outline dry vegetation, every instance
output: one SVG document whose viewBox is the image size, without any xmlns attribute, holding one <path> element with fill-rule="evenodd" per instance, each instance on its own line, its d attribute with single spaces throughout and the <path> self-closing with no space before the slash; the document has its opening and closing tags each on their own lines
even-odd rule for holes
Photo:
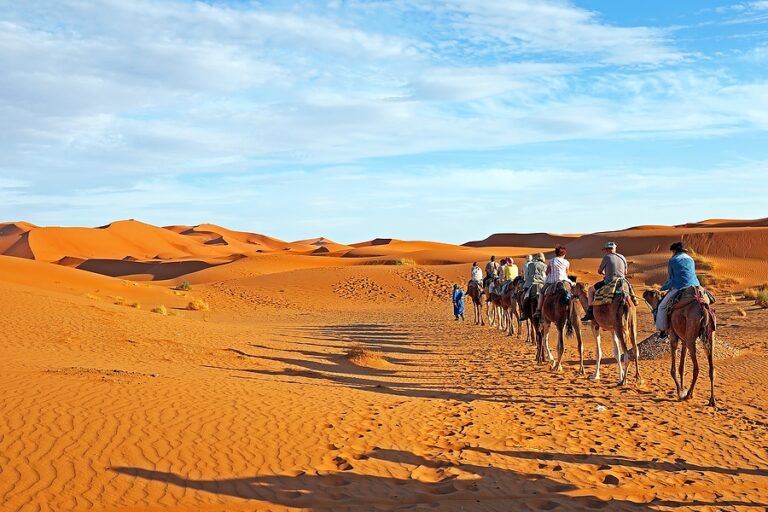
<svg viewBox="0 0 768 512">
<path fill-rule="evenodd" d="M 199 311 L 207 311 L 211 308 L 208 303 L 202 299 L 197 298 L 193 300 L 188 303 L 187 308 L 188 310 Z"/>
<path fill-rule="evenodd" d="M 151 312 L 154 313 L 160 314 L 164 316 L 168 316 L 168 311 L 166 307 L 167 306 L 161 305 L 151 309 Z"/>
</svg>

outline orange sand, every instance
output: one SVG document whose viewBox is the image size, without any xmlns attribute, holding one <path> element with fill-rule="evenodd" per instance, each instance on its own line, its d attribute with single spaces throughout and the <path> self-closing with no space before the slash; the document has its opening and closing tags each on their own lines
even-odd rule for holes
<svg viewBox="0 0 768 512">
<path fill-rule="evenodd" d="M 0 510 L 107 511 L 396 510 L 764 510 L 768 504 L 768 313 L 745 300 L 719 304 L 720 337 L 741 351 L 739 357 L 717 361 L 719 409 L 707 409 L 708 381 L 703 370 L 693 402 L 675 401 L 667 360 L 641 362 L 646 384 L 616 388 L 613 361 L 604 358 L 604 380 L 594 383 L 576 373 L 575 339 L 566 340 L 566 371 L 559 376 L 534 365 L 531 345 L 491 329 L 453 321 L 447 296 L 453 282 L 465 282 L 471 260 L 485 261 L 489 254 L 520 256 L 543 249 L 516 245 L 526 238 L 508 236 L 509 247 L 460 247 L 428 242 L 397 241 L 359 244 L 312 256 L 317 239 L 292 243 L 208 225 L 164 229 L 130 221 L 103 228 L 40 228 L 22 223 L 0 224 L 0 342 Z M 573 268 L 578 277 L 593 281 L 602 243 L 610 237 L 627 249 L 638 284 L 663 280 L 667 240 L 684 236 L 727 282 L 716 287 L 720 300 L 754 283 L 768 282 L 768 263 L 758 258 L 768 247 L 760 221 L 718 221 L 718 227 L 657 227 L 572 237 Z M 124 280 L 74 268 L 84 262 L 115 262 L 91 269 L 109 274 L 121 261 L 155 271 Z M 652 332 L 649 312 L 640 310 L 641 339 Z M 195 298 L 210 304 L 209 312 L 184 309 Z M 594 356 L 594 338 L 584 331 L 588 364 Z M 197 261 L 207 265 L 188 274 L 181 265 Z M 171 289 L 183 280 L 193 284 L 190 292 Z M 168 316 L 149 310 L 166 305 Z"/>
</svg>

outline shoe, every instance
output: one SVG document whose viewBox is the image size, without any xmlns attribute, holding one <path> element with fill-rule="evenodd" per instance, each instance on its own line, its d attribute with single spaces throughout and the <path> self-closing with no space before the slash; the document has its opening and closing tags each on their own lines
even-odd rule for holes
<svg viewBox="0 0 768 512">
<path fill-rule="evenodd" d="M 594 320 L 593 310 L 593 306 L 589 306 L 585 315 L 581 320 L 583 322 Z"/>
<path fill-rule="evenodd" d="M 667 331 L 660 331 L 658 335 L 658 338 L 661 339 L 665 339 L 669 336 Z"/>
</svg>

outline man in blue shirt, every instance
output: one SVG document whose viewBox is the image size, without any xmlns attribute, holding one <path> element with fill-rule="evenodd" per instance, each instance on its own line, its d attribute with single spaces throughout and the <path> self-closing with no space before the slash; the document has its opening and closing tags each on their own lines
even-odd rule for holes
<svg viewBox="0 0 768 512">
<path fill-rule="evenodd" d="M 452 297 L 454 315 L 456 320 L 464 320 L 464 292 L 458 284 L 454 284 L 453 288 Z"/>
<path fill-rule="evenodd" d="M 670 250 L 674 252 L 668 263 L 668 272 L 669 276 L 668 281 L 661 287 L 661 291 L 668 290 L 658 307 L 656 318 L 656 326 L 664 338 L 669 327 L 668 322 L 667 310 L 678 291 L 691 286 L 701 286 L 695 271 L 695 261 L 687 254 L 684 242 L 675 242 L 670 246 Z"/>
</svg>

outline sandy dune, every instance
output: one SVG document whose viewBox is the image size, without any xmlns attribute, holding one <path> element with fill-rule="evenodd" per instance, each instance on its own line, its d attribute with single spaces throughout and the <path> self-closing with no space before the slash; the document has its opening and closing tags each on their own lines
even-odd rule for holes
<svg viewBox="0 0 768 512">
<path fill-rule="evenodd" d="M 355 256 L 312 255 L 317 239 L 291 243 L 208 225 L 160 228 L 130 221 L 99 229 L 41 228 L 21 223 L 0 224 L 0 247 L 20 257 L 0 256 L 0 366 L 0 510 L 104 511 L 401 510 L 765 510 L 768 505 L 768 337 L 768 312 L 741 298 L 740 290 L 749 283 L 768 282 L 768 263 L 744 257 L 765 249 L 762 226 L 721 220 L 708 236 L 704 227 L 655 227 L 571 237 L 574 271 L 583 279 L 594 280 L 600 244 L 609 237 L 628 249 L 638 285 L 662 280 L 669 237 L 692 237 L 716 275 L 732 276 L 718 288 L 719 337 L 740 351 L 738 356 L 717 360 L 719 409 L 706 408 L 708 381 L 703 371 L 693 402 L 675 401 L 666 359 L 642 362 L 646 384 L 615 387 L 616 365 L 604 358 L 604 380 L 595 383 L 577 374 L 575 340 L 567 339 L 566 370 L 559 376 L 534 365 L 531 345 L 492 329 L 453 321 L 447 296 L 453 282 L 465 282 L 470 262 L 495 255 L 523 255 L 549 246 L 462 247 L 426 242 L 381 241 L 342 247 Z M 130 280 L 109 276 L 115 265 L 97 266 L 102 259 L 140 266 Z M 179 275 L 148 272 L 151 265 L 176 265 Z M 641 339 L 652 332 L 650 314 L 641 310 Z M 594 339 L 585 331 L 587 364 L 594 362 Z M 204 300 L 211 310 L 192 311 L 185 308 L 193 300 Z M 193 283 L 190 292 L 172 289 L 183 280 Z M 163 305 L 168 316 L 149 311 Z M 203 261 L 204 269 L 181 267 Z M 494 239 L 518 244 L 523 238 Z"/>
</svg>

